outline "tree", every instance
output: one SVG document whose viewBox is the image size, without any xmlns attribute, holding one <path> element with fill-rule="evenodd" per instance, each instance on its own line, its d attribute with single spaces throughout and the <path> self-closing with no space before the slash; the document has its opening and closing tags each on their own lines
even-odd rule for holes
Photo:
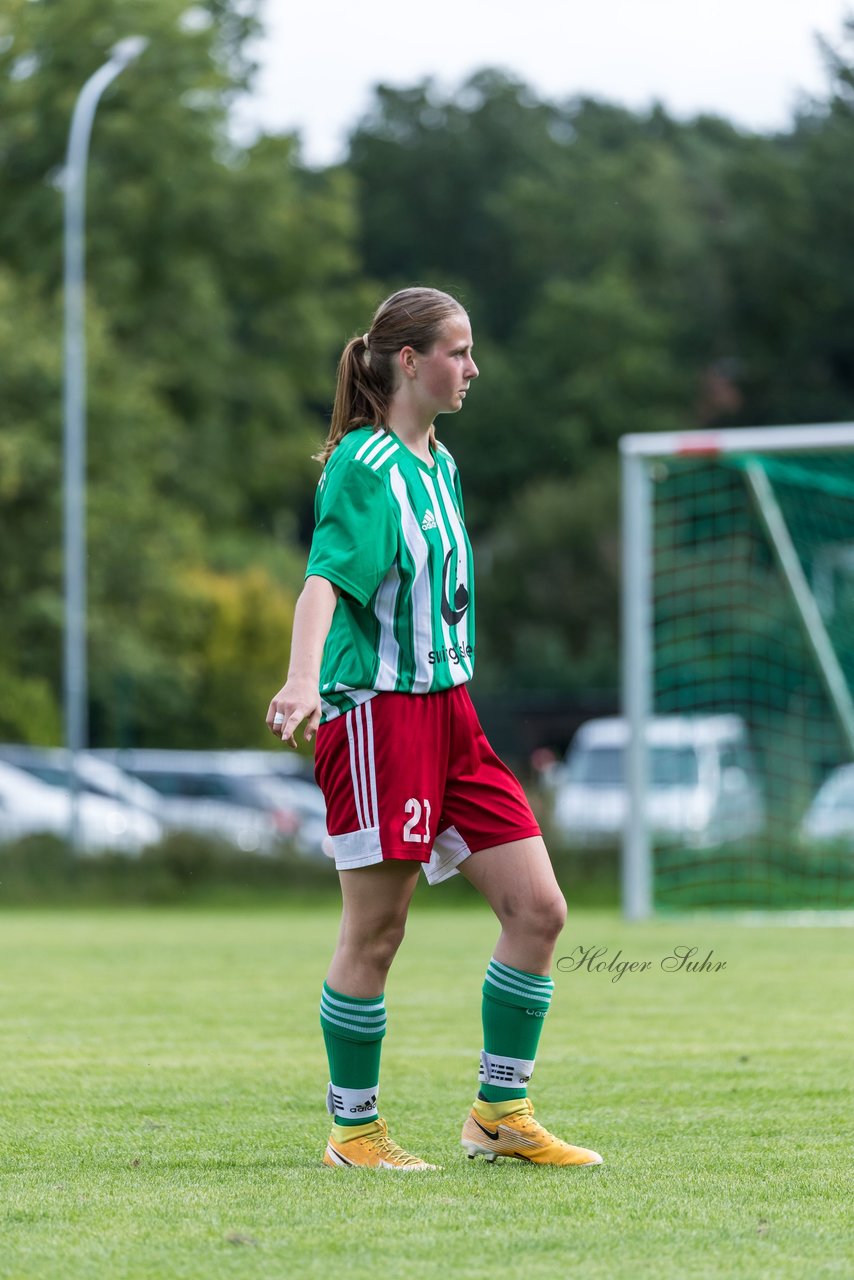
<svg viewBox="0 0 854 1280">
<path fill-rule="evenodd" d="M 135 30 L 151 39 L 147 53 L 106 93 L 95 122 L 88 181 L 90 711 L 93 739 L 162 741 L 193 733 L 201 746 L 211 723 L 197 702 L 205 696 L 197 637 L 211 600 L 186 585 L 223 574 L 241 582 L 256 560 L 280 587 L 252 597 L 259 634 L 282 628 L 282 608 L 301 577 L 296 542 L 301 507 L 309 510 L 316 468 L 310 459 L 324 435 L 324 391 L 331 383 L 342 327 L 360 292 L 350 188 L 345 174 L 309 174 L 300 169 L 295 139 L 269 139 L 242 150 L 229 141 L 227 108 L 250 74 L 245 42 L 255 29 L 254 4 L 220 0 L 188 9 L 180 0 L 84 0 L 76 6 L 13 1 L 13 41 L 0 37 L 0 273 L 0 362 L 10 373 L 0 408 L 0 479 L 8 498 L 3 517 L 16 539 L 16 563 L 0 569 L 0 604 L 6 618 L 4 661 L 27 696 L 6 713 L 5 734 L 52 738 L 58 726 L 61 646 L 60 387 L 61 166 L 74 96 L 117 39 Z M 234 701 L 258 711 L 252 655 L 235 674 Z M 283 638 L 268 681 L 280 681 L 287 643 Z M 52 709 L 35 728 L 27 707 L 47 701 Z M 232 715 L 233 733 L 246 737 L 248 720 Z"/>
<path fill-rule="evenodd" d="M 367 270 L 380 279 L 444 283 L 462 288 L 467 303 L 477 304 L 488 335 L 504 338 L 511 334 L 522 310 L 528 281 L 520 268 L 516 230 L 501 215 L 500 199 L 508 183 L 524 173 L 545 173 L 553 146 L 549 131 L 557 112 L 549 105 L 539 101 L 522 82 L 489 68 L 470 77 L 457 92 L 444 99 L 431 79 L 407 90 L 378 86 L 374 106 L 352 135 L 347 167 L 356 176 L 360 229 L 360 247 Z"/>
</svg>

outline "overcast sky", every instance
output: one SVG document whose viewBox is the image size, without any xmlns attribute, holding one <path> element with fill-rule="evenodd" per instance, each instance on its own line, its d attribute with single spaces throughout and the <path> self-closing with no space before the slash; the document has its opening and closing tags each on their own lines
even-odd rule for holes
<svg viewBox="0 0 854 1280">
<path fill-rule="evenodd" d="M 753 130 L 784 128 L 801 93 L 821 93 L 827 84 L 815 38 L 817 32 L 838 44 L 844 16 L 854 10 L 853 0 L 615 0 L 401 0 L 263 0 L 267 37 L 256 51 L 262 66 L 254 97 L 241 108 L 241 121 L 270 130 L 299 130 L 305 159 L 317 165 L 339 158 L 346 134 L 369 104 L 371 87 L 378 82 L 405 86 L 431 74 L 448 88 L 485 64 L 516 72 L 544 97 L 564 98 L 582 92 L 640 108 L 656 98 L 680 117 L 711 110 Z"/>
</svg>

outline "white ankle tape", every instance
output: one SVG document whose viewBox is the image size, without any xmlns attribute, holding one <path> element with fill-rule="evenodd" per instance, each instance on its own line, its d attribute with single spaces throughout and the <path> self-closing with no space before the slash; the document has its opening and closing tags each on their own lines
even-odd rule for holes
<svg viewBox="0 0 854 1280">
<path fill-rule="evenodd" d="M 524 1060 L 512 1057 L 489 1054 L 484 1050 L 481 1054 L 479 1081 L 497 1087 L 516 1088 L 526 1085 L 530 1081 L 536 1060 Z"/>
<path fill-rule="evenodd" d="M 336 1086 L 329 1082 L 326 1100 L 327 1110 L 331 1115 L 352 1120 L 359 1119 L 369 1120 L 377 1116 L 378 1085 L 365 1089 L 349 1089 Z"/>
</svg>

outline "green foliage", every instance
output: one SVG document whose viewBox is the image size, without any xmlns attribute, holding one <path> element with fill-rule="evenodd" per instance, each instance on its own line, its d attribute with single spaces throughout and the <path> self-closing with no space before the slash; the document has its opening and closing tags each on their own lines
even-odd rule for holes
<svg viewBox="0 0 854 1280">
<path fill-rule="evenodd" d="M 104 96 L 93 133 L 88 186 L 88 500 L 90 707 L 92 741 L 236 745 L 259 741 L 267 700 L 283 676 L 291 609 L 280 604 L 298 582 L 292 546 L 310 511 L 317 466 L 309 458 L 322 438 L 331 374 L 347 321 L 364 295 L 353 250 L 354 218 L 345 175 L 310 175 L 299 168 L 292 139 L 266 139 L 242 151 L 227 139 L 227 106 L 250 72 L 245 52 L 254 6 L 231 0 L 194 8 L 189 22 L 183 0 L 87 0 L 83 5 L 19 4 L 12 13 L 14 39 L 0 44 L 0 159 L 0 361 L 6 373 L 0 407 L 0 534 L 15 551 L 0 564 L 0 606 L 8 621 L 0 638 L 0 671 L 17 674 L 21 691 L 3 713 L 6 734 L 49 741 L 57 736 L 61 640 L 61 202 L 58 177 L 74 95 L 116 40 L 132 29 L 150 37 L 149 49 Z M 212 654 L 211 600 L 187 582 L 221 572 L 251 575 L 250 560 L 263 540 L 265 572 L 287 575 L 255 589 L 241 638 L 249 650 L 231 649 L 228 677 Z"/>
<path fill-rule="evenodd" d="M 749 135 L 712 116 L 679 123 L 658 106 L 641 113 L 583 97 L 547 103 L 511 75 L 485 68 L 448 93 L 430 79 L 404 89 L 379 86 L 343 165 L 316 172 L 301 164 L 298 139 L 282 135 L 239 145 L 229 131 L 229 109 L 252 79 L 252 38 L 259 28 L 259 0 L 96 0 L 7 0 L 0 19 L 0 535 L 5 554 L 0 561 L 0 733 L 51 742 L 59 733 L 61 626 L 61 173 L 71 111 L 81 85 L 129 31 L 149 37 L 147 51 L 106 91 L 94 124 L 88 178 L 90 716 L 93 742 L 248 745 L 264 733 L 262 709 L 282 678 L 290 610 L 301 579 L 318 467 L 310 458 L 325 435 L 339 350 L 389 289 L 420 280 L 455 289 L 471 310 L 481 376 L 460 418 L 438 424 L 463 470 L 469 521 L 478 546 L 482 676 L 491 686 L 614 687 L 617 675 L 616 444 L 622 433 L 708 425 L 849 419 L 854 398 L 854 265 L 848 227 L 854 185 L 854 23 L 827 54 L 828 90 L 777 137 Z"/>
<path fill-rule="evenodd" d="M 273 895 L 286 899 L 300 892 L 336 893 L 338 884 L 331 861 L 297 857 L 285 842 L 275 856 L 244 853 L 225 842 L 188 832 L 174 832 L 136 858 L 110 852 L 94 857 L 78 857 L 63 839 L 47 834 L 35 834 L 0 846 L 0 905 L 13 906 L 36 903 L 50 905 L 191 903 L 219 901 L 261 904 Z"/>
<path fill-rule="evenodd" d="M 0 740 L 36 744 L 46 740 L 59 743 L 61 733 L 59 712 L 54 690 L 46 679 L 37 676 L 21 677 L 11 660 L 5 660 L 11 664 L 0 666 Z"/>
<path fill-rule="evenodd" d="M 601 463 L 570 480 L 544 479 L 529 485 L 510 506 L 503 527 L 489 548 L 490 569 L 479 595 L 479 616 L 484 639 L 479 644 L 479 671 L 488 687 L 500 689 L 508 680 L 513 687 L 545 689 L 607 687 L 613 675 L 611 664 L 618 640 L 615 632 L 618 600 L 619 546 L 616 532 L 618 497 L 613 468 Z"/>
<path fill-rule="evenodd" d="M 266 710 L 273 691 L 269 684 L 280 672 L 284 679 L 293 617 L 294 597 L 281 589 L 270 575 L 254 567 L 239 574 L 217 574 L 197 569 L 186 581 L 185 602 L 195 617 L 197 633 L 192 649 L 193 704 L 197 721 L 189 732 L 176 725 L 172 736 L 176 746 L 203 738 L 210 749 L 232 747 L 236 741 L 250 746 L 268 747 L 270 734 L 265 722 Z"/>
<path fill-rule="evenodd" d="M 338 900 L 339 882 L 331 859 L 298 856 L 285 841 L 274 856 L 246 853 L 208 835 L 176 831 L 135 857 L 108 852 L 89 857 L 76 856 L 65 840 L 48 833 L 38 833 L 0 844 L 0 907 L 111 904 L 149 904 L 238 903 L 256 907 L 268 905 L 273 898 L 284 902 L 303 894 Z M 549 845 L 560 886 L 576 906 L 615 906 L 618 896 L 618 850 L 588 852 L 563 848 L 556 838 Z M 477 894 L 463 877 L 455 877 L 439 896 L 426 892 L 422 900 L 425 907 L 471 904 Z"/>
</svg>

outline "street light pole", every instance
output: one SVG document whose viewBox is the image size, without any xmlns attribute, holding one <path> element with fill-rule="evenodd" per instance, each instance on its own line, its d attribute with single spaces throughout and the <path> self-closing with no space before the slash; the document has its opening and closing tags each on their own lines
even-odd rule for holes
<svg viewBox="0 0 854 1280">
<path fill-rule="evenodd" d="M 85 83 L 75 103 L 70 130 L 64 180 L 64 368 L 63 391 L 64 515 L 64 589 L 65 597 L 64 686 L 65 731 L 71 799 L 70 839 L 75 852 L 81 849 L 78 754 L 87 744 L 86 580 L 85 495 L 86 471 L 86 348 L 85 325 L 85 196 L 88 149 L 96 107 L 106 87 L 146 48 L 148 41 L 142 37 L 130 37 L 115 44 L 110 57 Z"/>
</svg>

